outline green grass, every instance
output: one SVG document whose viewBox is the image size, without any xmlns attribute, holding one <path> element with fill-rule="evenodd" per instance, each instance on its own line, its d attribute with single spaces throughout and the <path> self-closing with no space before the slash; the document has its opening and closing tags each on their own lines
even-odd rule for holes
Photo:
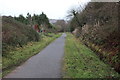
<svg viewBox="0 0 120 80">
<path fill-rule="evenodd" d="M 2 57 L 2 62 L 3 76 L 4 76 L 10 72 L 17 66 L 18 66 L 34 55 L 38 53 L 50 43 L 61 35 L 62 34 L 52 34 L 52 36 L 48 36 L 42 35 L 42 37 L 43 37 L 41 41 L 37 42 L 30 42 L 26 45 L 23 46 L 23 48 L 17 48 L 13 51 L 10 51 L 8 55 L 6 57 Z"/>
<path fill-rule="evenodd" d="M 63 70 L 63 78 L 105 78 L 120 77 L 120 75 L 116 72 L 108 65 L 102 62 L 96 54 L 91 50 L 84 45 L 71 34 L 67 34 L 65 49 L 64 63 Z"/>
</svg>

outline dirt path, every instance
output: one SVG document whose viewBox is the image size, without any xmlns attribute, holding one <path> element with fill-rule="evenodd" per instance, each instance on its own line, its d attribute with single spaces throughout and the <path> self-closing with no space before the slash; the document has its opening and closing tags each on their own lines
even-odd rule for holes
<svg viewBox="0 0 120 80">
<path fill-rule="evenodd" d="M 61 69 L 62 59 L 64 54 L 64 50 L 65 40 L 66 35 L 64 32 L 63 35 L 57 39 L 49 45 L 43 50 L 38 54 L 34 56 L 28 60 L 22 65 L 17 68 L 5 77 L 6 78 L 60 78 L 61 76 Z"/>
</svg>

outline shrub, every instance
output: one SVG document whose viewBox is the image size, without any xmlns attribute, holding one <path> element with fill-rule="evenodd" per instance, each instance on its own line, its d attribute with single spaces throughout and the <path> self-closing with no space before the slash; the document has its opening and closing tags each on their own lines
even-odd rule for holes
<svg viewBox="0 0 120 80">
<path fill-rule="evenodd" d="M 2 35 L 3 37 L 2 42 L 3 42 L 2 46 L 3 50 L 2 49 L 3 55 L 5 52 L 6 54 L 8 50 L 11 50 L 9 48 L 10 46 L 14 48 L 15 47 L 17 46 L 22 47 L 22 45 L 24 45 L 28 43 L 26 42 L 35 41 L 39 41 L 40 37 L 40 35 L 34 30 L 33 30 L 31 26 L 26 26 L 26 25 L 19 22 L 15 20 L 11 17 L 9 17 L 3 16 L 2 21 L 3 26 L 2 27 L 3 31 L 2 29 Z"/>
</svg>

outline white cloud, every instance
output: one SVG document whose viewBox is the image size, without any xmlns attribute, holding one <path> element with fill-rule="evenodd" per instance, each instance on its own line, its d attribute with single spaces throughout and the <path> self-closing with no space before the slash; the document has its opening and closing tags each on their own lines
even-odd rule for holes
<svg viewBox="0 0 120 80">
<path fill-rule="evenodd" d="M 13 15 L 18 16 L 20 14 L 26 15 L 29 11 L 30 14 L 41 14 L 42 10 L 49 18 L 62 18 L 66 16 L 67 10 L 71 8 L 72 6 L 82 4 L 80 3 L 84 3 L 89 1 L 91 0 L 80 0 L 82 1 L 78 0 L 0 0 L 0 14 L 5 15 L 10 15 L 15 16 Z"/>
</svg>

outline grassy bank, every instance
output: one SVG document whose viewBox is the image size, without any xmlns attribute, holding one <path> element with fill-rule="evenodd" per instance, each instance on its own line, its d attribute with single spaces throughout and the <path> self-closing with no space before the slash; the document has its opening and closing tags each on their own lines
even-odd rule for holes
<svg viewBox="0 0 120 80">
<path fill-rule="evenodd" d="M 115 68 L 113 69 L 119 73 L 120 73 L 120 64 L 119 51 L 119 47 L 116 47 L 112 48 L 113 46 L 110 48 L 109 44 L 107 47 L 106 44 L 100 45 L 95 44 L 92 42 L 83 40 L 80 38 L 79 38 L 82 42 L 83 43 L 92 50 L 96 53 L 97 53 L 97 54 L 102 61 L 107 64 L 108 64 L 113 68 Z"/>
<path fill-rule="evenodd" d="M 42 40 L 38 42 L 30 42 L 26 45 L 25 45 L 21 48 L 17 48 L 13 51 L 10 51 L 8 55 L 7 56 L 2 58 L 3 63 L 2 61 L 3 76 L 4 76 L 11 71 L 17 66 L 18 66 L 34 55 L 38 53 L 50 43 L 61 35 L 62 34 L 47 34 L 47 37 L 46 35 L 42 35 Z"/>
<path fill-rule="evenodd" d="M 113 78 L 120 77 L 120 75 L 116 72 L 108 65 L 102 62 L 96 54 L 91 50 L 84 45 L 79 41 L 72 35 L 71 34 L 67 34 L 65 49 L 64 63 L 63 70 L 64 74 L 63 72 L 63 77 L 66 78 Z"/>
</svg>

